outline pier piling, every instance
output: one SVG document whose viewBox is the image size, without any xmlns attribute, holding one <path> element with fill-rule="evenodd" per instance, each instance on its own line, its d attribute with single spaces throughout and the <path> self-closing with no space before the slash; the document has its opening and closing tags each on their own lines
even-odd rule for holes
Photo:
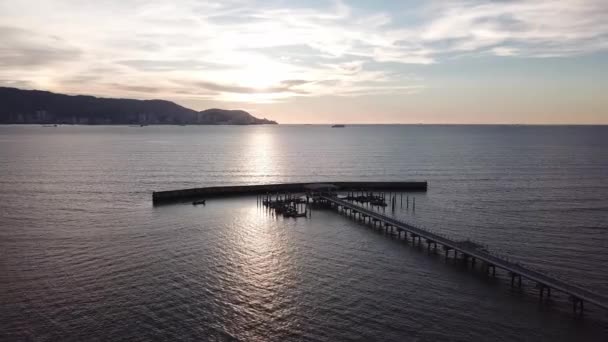
<svg viewBox="0 0 608 342">
<path fill-rule="evenodd" d="M 455 241 L 443 236 L 384 215 L 376 211 L 366 209 L 334 196 L 322 196 L 326 201 L 340 204 L 358 211 L 360 215 L 364 215 L 374 222 L 379 221 L 380 227 L 384 226 L 385 231 L 389 233 L 389 225 L 391 236 L 396 229 L 399 238 L 402 230 L 406 241 L 408 240 L 408 232 L 412 239 L 412 246 L 421 246 L 423 237 L 427 244 L 427 251 L 431 250 L 431 245 L 436 248 L 436 244 L 441 244 L 444 250 L 446 261 L 449 256 L 449 251 L 454 250 L 454 259 L 457 260 L 460 252 L 462 262 L 467 265 L 470 258 L 473 269 L 478 259 L 484 264 L 484 270 L 488 276 L 496 277 L 496 267 L 507 270 L 511 278 L 511 287 L 515 287 L 515 281 L 517 277 L 517 287 L 522 288 L 522 280 L 524 276 L 530 280 L 543 284 L 542 296 L 549 296 L 552 288 L 571 295 L 573 299 L 573 310 L 578 313 L 583 311 L 583 300 L 591 302 L 603 308 L 608 309 L 608 299 L 578 286 L 566 283 L 556 278 L 537 272 L 525 267 L 520 264 L 509 259 L 489 252 L 487 247 L 467 240 L 461 241 Z M 415 201 L 415 196 L 412 200 L 412 208 L 414 211 Z M 395 201 L 395 196 L 389 196 L 390 200 Z M 409 199 L 406 195 L 406 206 Z"/>
</svg>

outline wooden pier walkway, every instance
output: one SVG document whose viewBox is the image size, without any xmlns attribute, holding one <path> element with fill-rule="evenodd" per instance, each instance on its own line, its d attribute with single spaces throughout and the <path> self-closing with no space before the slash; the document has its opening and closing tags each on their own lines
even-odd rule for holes
<svg viewBox="0 0 608 342">
<path fill-rule="evenodd" d="M 375 226 L 379 224 L 386 229 L 395 229 L 400 236 L 402 231 L 407 236 L 407 232 L 414 238 L 425 239 L 429 247 L 434 244 L 435 250 L 438 244 L 442 245 L 447 257 L 449 251 L 453 249 L 455 257 L 459 251 L 465 260 L 471 259 L 474 264 L 476 259 L 485 262 L 489 272 L 490 267 L 494 274 L 496 267 L 508 271 L 511 278 L 512 287 L 516 278 L 521 288 L 521 277 L 536 282 L 542 297 L 546 288 L 549 296 L 552 289 L 568 294 L 572 300 L 574 313 L 580 310 L 581 314 L 584 307 L 584 301 L 608 310 L 608 298 L 602 295 L 593 292 L 582 287 L 532 269 L 491 252 L 476 244 L 465 241 L 456 241 L 446 236 L 417 227 L 407 223 L 330 195 L 320 195 L 318 198 L 334 208 L 347 214 L 367 220 Z"/>
</svg>

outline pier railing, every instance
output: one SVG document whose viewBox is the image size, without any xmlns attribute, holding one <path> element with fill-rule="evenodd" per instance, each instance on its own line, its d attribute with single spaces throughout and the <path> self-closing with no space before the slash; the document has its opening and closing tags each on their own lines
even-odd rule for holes
<svg viewBox="0 0 608 342">
<path fill-rule="evenodd" d="M 431 241 L 453 249 L 465 254 L 483 261 L 495 267 L 498 267 L 543 285 L 566 293 L 578 300 L 584 300 L 608 310 L 608 298 L 604 296 L 586 289 L 582 286 L 576 285 L 570 279 L 561 279 L 559 277 L 523 264 L 520 260 L 491 250 L 486 245 L 475 243 L 478 247 L 464 246 L 461 240 L 456 239 L 452 236 L 429 229 L 420 227 L 397 218 L 387 216 L 381 213 L 338 198 L 334 196 L 322 195 L 322 199 L 331 203 L 355 210 L 359 212 L 401 229 L 408 231 Z"/>
<path fill-rule="evenodd" d="M 495 247 L 491 249 L 488 245 L 467 237 L 465 238 L 459 238 L 452 234 L 437 231 L 419 223 L 415 224 L 409 221 L 393 216 L 389 216 L 403 225 L 409 226 L 444 238 L 450 240 L 458 242 L 470 242 L 476 245 L 484 247 L 484 251 L 508 264 L 520 266 L 546 276 L 551 277 L 576 284 L 575 280 L 561 274 L 551 273 L 526 263 L 520 259 L 506 254 L 509 252 L 501 251 L 497 251 Z M 373 205 L 371 208 L 365 208 L 365 209 L 374 211 L 374 212 L 385 216 L 383 212 L 377 211 Z M 583 284 L 577 284 L 581 286 Z"/>
</svg>

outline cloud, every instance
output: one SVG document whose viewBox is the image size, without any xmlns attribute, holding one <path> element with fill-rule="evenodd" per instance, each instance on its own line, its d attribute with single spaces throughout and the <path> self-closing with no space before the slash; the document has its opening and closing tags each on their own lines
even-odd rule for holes
<svg viewBox="0 0 608 342">
<path fill-rule="evenodd" d="M 156 87 L 137 85 L 136 85 L 113 84 L 109 85 L 117 89 L 124 90 L 129 92 L 146 93 L 157 93 L 163 90 L 157 87 Z"/>
<path fill-rule="evenodd" d="M 406 3 L 395 3 L 392 10 L 360 8 L 341 1 L 320 1 L 315 4 L 281 2 L 273 3 L 251 0 L 232 0 L 213 2 L 186 0 L 175 3 L 158 0 L 110 0 L 95 2 L 67 0 L 0 0 L 0 18 L 4 24 L 0 29 L 0 66 L 2 78 L 40 87 L 110 93 L 123 91 L 144 96 L 150 92 L 160 96 L 186 95 L 210 98 L 219 101 L 274 101 L 296 96 L 365 95 L 396 92 L 405 94 L 424 89 L 424 81 L 415 77 L 403 77 L 399 71 L 419 65 L 438 64 L 456 56 L 547 57 L 565 57 L 608 50 L 608 6 L 604 0 L 559 1 L 555 0 L 517 1 L 439 1 L 408 8 Z M 28 68 L 46 69 L 33 74 Z"/>
<path fill-rule="evenodd" d="M 499 56 L 516 56 L 519 52 L 520 51 L 516 48 L 503 46 L 499 46 L 499 47 L 492 48 L 491 51 L 494 55 Z"/>
<path fill-rule="evenodd" d="M 169 60 L 139 59 L 129 60 L 115 61 L 116 64 L 127 66 L 140 71 L 171 71 L 188 69 L 189 70 L 201 70 L 221 67 L 221 64 L 204 62 L 193 59 Z"/>
<path fill-rule="evenodd" d="M 435 6 L 433 13 L 434 18 L 421 30 L 422 42 L 433 47 L 445 43 L 442 53 L 460 51 L 482 51 L 486 49 L 500 56 L 555 57 L 565 57 L 577 54 L 591 53 L 605 49 L 608 38 L 608 4 L 602 0 L 570 1 L 548 0 L 538 1 L 506 1 L 446 2 Z M 508 46 L 517 44 L 517 49 Z"/>
<path fill-rule="evenodd" d="M 199 88 L 218 92 L 242 94 L 270 94 L 283 93 L 306 94 L 308 93 L 303 90 L 297 89 L 297 87 L 311 82 L 300 80 L 284 80 L 277 86 L 263 88 L 239 86 L 240 85 L 229 85 L 206 81 L 195 82 L 193 85 Z"/>
<path fill-rule="evenodd" d="M 80 55 L 80 51 L 74 48 L 69 47 L 59 38 L 34 32 L 16 27 L 0 26 L 0 58 L 0 68 L 7 68 L 38 67 L 76 60 Z"/>
<path fill-rule="evenodd" d="M 31 89 L 33 88 L 33 84 L 31 82 L 27 81 L 14 80 L 0 79 L 0 86 L 7 87 L 14 87 L 26 89 Z"/>
<path fill-rule="evenodd" d="M 368 87 L 355 87 L 351 88 L 346 91 L 339 93 L 338 96 L 352 96 L 371 95 L 392 94 L 409 95 L 418 93 L 424 90 L 425 87 L 421 85 L 414 86 L 392 86 L 386 87 L 382 86 Z"/>
<path fill-rule="evenodd" d="M 285 86 L 288 87 L 303 85 L 311 82 L 309 81 L 304 80 L 300 80 L 294 79 L 296 80 L 284 80 L 280 83 Z"/>
</svg>

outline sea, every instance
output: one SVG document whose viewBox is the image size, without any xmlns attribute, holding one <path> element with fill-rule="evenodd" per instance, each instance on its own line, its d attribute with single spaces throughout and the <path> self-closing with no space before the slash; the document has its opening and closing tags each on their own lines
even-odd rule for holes
<svg viewBox="0 0 608 342">
<path fill-rule="evenodd" d="M 608 341 L 608 312 L 587 302 L 583 316 L 574 315 L 569 297 L 556 291 L 541 301 L 536 284 L 525 280 L 521 289 L 511 288 L 509 275 L 499 269 L 495 277 L 488 276 L 478 264 L 474 269 L 459 261 L 387 235 L 323 208 L 313 209 L 309 218 L 281 218 L 259 206 L 256 196 L 209 198 L 203 207 L 185 203 L 153 205 L 151 192 L 195 187 L 293 182 L 369 181 L 428 181 L 428 192 L 399 193 L 395 210 L 387 209 L 386 214 L 453 237 L 481 242 L 489 249 L 608 297 L 608 126 L 428 125 L 348 125 L 344 128 L 316 125 L 232 126 L 15 126 L 0 126 L 0 341 L 597 341 Z"/>
</svg>

